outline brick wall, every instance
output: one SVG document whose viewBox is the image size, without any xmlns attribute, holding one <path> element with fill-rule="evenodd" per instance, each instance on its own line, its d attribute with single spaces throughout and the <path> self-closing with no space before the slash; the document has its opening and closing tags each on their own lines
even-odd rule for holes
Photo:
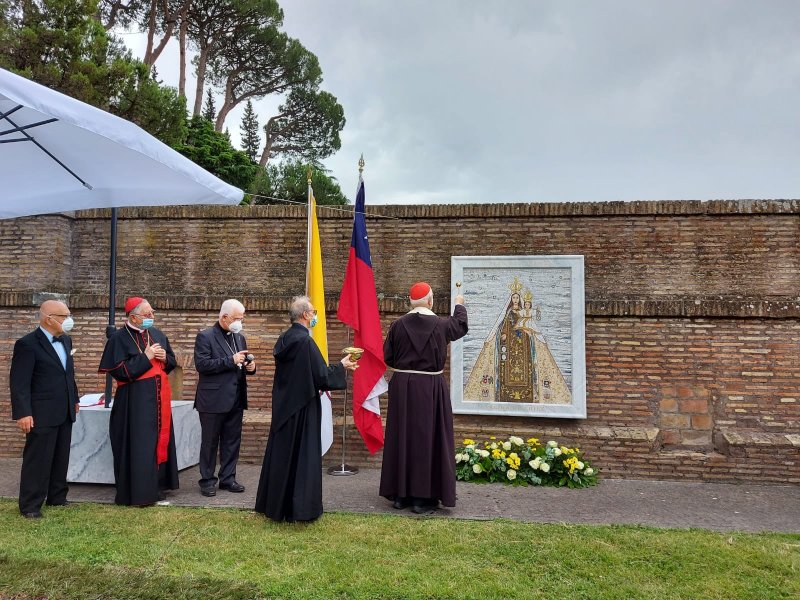
<svg viewBox="0 0 800 600">
<path fill-rule="evenodd" d="M 451 255 L 520 254 L 583 254 L 585 258 L 587 397 L 587 420 L 456 415 L 457 437 L 489 434 L 552 437 L 581 446 L 608 476 L 800 483 L 800 359 L 797 352 L 800 339 L 800 201 L 716 201 L 710 202 L 604 203 L 533 205 L 372 206 L 368 226 L 384 329 L 405 310 L 404 296 L 409 284 L 424 277 L 436 290 L 436 311 L 448 308 Z M 165 330 L 179 359 L 182 399 L 193 399 L 197 376 L 191 365 L 195 332 L 215 321 L 221 300 L 237 296 L 247 304 L 246 334 L 260 369 L 252 383 L 242 451 L 243 460 L 261 462 L 269 423 L 272 371 L 271 348 L 283 328 L 289 299 L 304 288 L 305 209 L 294 207 L 175 207 L 120 210 L 118 260 L 118 307 L 127 294 L 147 295 L 156 309 L 158 326 Z M 9 418 L 8 365 L 14 340 L 35 326 L 35 306 L 42 292 L 66 293 L 78 325 L 74 333 L 80 392 L 102 391 L 103 380 L 96 372 L 106 319 L 109 211 L 85 211 L 71 214 L 0 221 L 0 251 L 6 268 L 0 271 L 0 316 L 7 325 L 0 336 L 0 396 L 0 455 L 18 455 L 23 441 Z M 350 217 L 341 211 L 320 209 L 328 310 L 334 313 L 351 233 Z M 347 460 L 350 464 L 379 466 L 381 453 L 370 457 L 350 425 Z M 347 330 L 331 317 L 330 348 L 347 346 Z M 328 465 L 341 462 L 339 426 L 333 450 L 325 457 Z M 334 414 L 340 426 L 344 394 L 334 394 Z"/>
</svg>

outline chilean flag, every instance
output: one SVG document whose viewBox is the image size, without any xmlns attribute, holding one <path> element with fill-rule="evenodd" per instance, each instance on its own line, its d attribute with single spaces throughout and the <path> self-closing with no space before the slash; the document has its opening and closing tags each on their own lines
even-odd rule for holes
<svg viewBox="0 0 800 600">
<path fill-rule="evenodd" d="M 360 176 L 355 206 L 353 231 L 349 256 L 337 314 L 338 319 L 354 330 L 354 346 L 365 349 L 358 368 L 353 374 L 353 416 L 354 422 L 370 453 L 374 454 L 383 447 L 384 439 L 379 401 L 379 396 L 387 391 L 388 385 L 384 377 L 386 369 L 383 352 L 383 340 L 364 212 L 365 208 L 365 193 L 363 180 Z"/>
</svg>

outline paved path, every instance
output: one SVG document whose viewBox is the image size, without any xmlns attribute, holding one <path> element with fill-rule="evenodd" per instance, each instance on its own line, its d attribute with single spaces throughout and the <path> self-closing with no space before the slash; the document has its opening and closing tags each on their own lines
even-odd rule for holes
<svg viewBox="0 0 800 600">
<path fill-rule="evenodd" d="M 590 524 L 638 524 L 658 527 L 701 528 L 723 531 L 737 530 L 751 532 L 768 531 L 800 533 L 800 486 L 752 485 L 602 479 L 598 486 L 582 490 L 542 487 L 514 487 L 497 484 L 485 485 L 457 483 L 458 502 L 454 509 L 438 509 L 435 516 L 467 519 L 485 519 L 504 518 L 526 522 Z M 419 518 L 408 510 L 398 511 L 378 495 L 380 472 L 370 468 L 350 477 L 322 475 L 325 512 L 387 513 Z M 171 493 L 168 498 L 174 505 L 197 507 L 231 507 L 249 509 L 253 507 L 261 465 L 239 464 L 238 481 L 247 487 L 240 495 L 219 490 L 215 498 L 201 497 L 197 483 L 198 475 L 196 467 L 180 472 L 181 489 Z M 75 484 L 70 486 L 69 500 L 113 503 L 114 487 L 105 485 Z M 0 497 L 17 497 L 21 459 L 0 459 Z"/>
</svg>

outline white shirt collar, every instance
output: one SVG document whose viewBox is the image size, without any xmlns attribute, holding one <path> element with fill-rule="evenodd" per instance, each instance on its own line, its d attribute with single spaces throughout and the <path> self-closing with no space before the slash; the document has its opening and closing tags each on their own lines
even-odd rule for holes
<svg viewBox="0 0 800 600">
<path fill-rule="evenodd" d="M 46 336 L 51 343 L 52 343 L 55 336 L 43 327 L 40 324 L 39 328 Z"/>
<path fill-rule="evenodd" d="M 425 307 L 417 307 L 410 310 L 408 314 L 412 314 L 413 313 L 426 315 L 431 316 L 437 316 L 434 312 L 429 309 Z"/>
<path fill-rule="evenodd" d="M 139 328 L 134 325 L 128 320 L 127 322 L 127 326 L 137 331 L 142 332 L 143 330 Z"/>
</svg>

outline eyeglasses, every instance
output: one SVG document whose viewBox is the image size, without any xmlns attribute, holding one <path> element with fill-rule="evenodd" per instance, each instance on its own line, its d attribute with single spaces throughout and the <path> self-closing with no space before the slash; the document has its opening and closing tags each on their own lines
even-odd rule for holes
<svg viewBox="0 0 800 600">
<path fill-rule="evenodd" d="M 312 313 L 315 317 L 317 314 L 317 310 L 315 309 L 311 310 L 305 312 L 309 312 Z"/>
<path fill-rule="evenodd" d="M 152 311 L 148 313 L 134 313 L 133 316 L 136 316 L 142 319 L 147 318 L 154 318 L 154 316 L 155 316 L 153 311 Z"/>
</svg>

